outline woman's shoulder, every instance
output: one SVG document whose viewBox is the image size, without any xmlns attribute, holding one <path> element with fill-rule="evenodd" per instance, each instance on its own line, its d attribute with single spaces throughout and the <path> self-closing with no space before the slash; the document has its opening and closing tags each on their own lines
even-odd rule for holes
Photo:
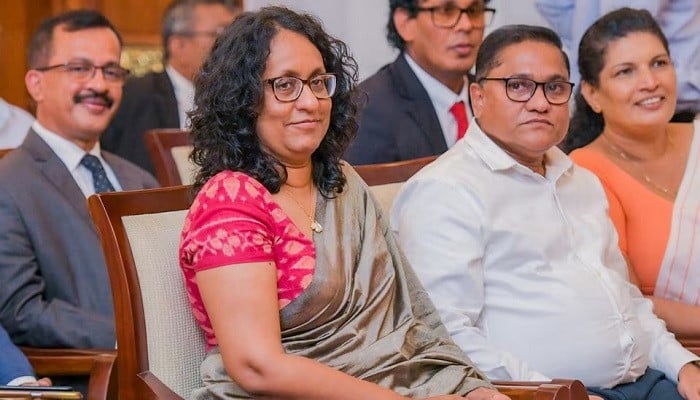
<svg viewBox="0 0 700 400">
<path fill-rule="evenodd" d="M 213 201 L 220 203 L 228 204 L 235 203 L 252 203 L 256 203 L 262 205 L 272 202 L 272 197 L 268 190 L 257 180 L 244 172 L 226 170 L 218 173 L 209 179 L 203 186 L 197 195 L 196 203 L 209 203 Z"/>
<path fill-rule="evenodd" d="M 572 151 L 569 156 L 576 164 L 592 171 L 603 170 L 608 170 L 611 164 L 615 164 L 606 153 L 599 140 L 595 140 L 595 141 L 585 146 Z"/>
</svg>

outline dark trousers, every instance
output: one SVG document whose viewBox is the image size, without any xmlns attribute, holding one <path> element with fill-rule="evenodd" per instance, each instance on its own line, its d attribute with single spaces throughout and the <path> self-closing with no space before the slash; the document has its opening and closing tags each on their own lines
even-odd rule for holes
<svg viewBox="0 0 700 400">
<path fill-rule="evenodd" d="M 593 388 L 591 387 L 587 388 L 590 394 L 597 395 L 607 400 L 683 400 L 677 389 L 676 384 L 666 378 L 662 372 L 648 368 L 645 373 L 635 382 L 618 385 L 610 389 Z"/>
</svg>

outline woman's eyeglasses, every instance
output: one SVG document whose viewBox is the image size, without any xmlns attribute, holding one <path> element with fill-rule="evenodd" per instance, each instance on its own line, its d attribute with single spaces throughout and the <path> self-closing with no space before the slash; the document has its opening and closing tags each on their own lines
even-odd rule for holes
<svg viewBox="0 0 700 400">
<path fill-rule="evenodd" d="M 295 101 L 300 97 L 304 85 L 308 85 L 312 93 L 317 99 L 325 99 L 333 96 L 336 89 L 336 76 L 332 74 L 318 74 L 306 80 L 290 76 L 278 77 L 265 80 L 265 82 L 271 85 L 275 98 L 282 102 L 290 102 Z"/>
</svg>

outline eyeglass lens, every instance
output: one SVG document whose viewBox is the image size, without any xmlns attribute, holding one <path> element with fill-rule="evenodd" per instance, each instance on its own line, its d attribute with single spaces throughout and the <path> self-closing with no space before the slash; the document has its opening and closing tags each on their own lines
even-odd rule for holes
<svg viewBox="0 0 700 400">
<path fill-rule="evenodd" d="M 458 22 L 462 14 L 465 13 L 473 25 L 482 27 L 490 24 L 493 14 L 494 14 L 491 9 L 487 9 L 482 5 L 476 5 L 463 9 L 460 8 L 454 5 L 446 5 L 432 8 L 432 17 L 434 25 L 441 27 L 450 28 L 455 26 Z"/>
<path fill-rule="evenodd" d="M 65 65 L 65 71 L 75 78 L 79 80 L 92 79 L 95 75 L 97 69 L 101 69 L 105 80 L 109 81 L 118 82 L 123 81 L 128 74 L 127 70 L 115 64 L 110 64 L 102 66 L 95 66 L 94 64 L 85 62 L 70 62 Z"/>
<path fill-rule="evenodd" d="M 538 86 L 542 86 L 546 99 L 553 104 L 561 104 L 568 101 L 572 91 L 572 87 L 570 83 L 562 81 L 536 82 L 532 80 L 519 78 L 511 78 L 506 80 L 506 93 L 509 98 L 514 101 L 523 102 L 528 101 L 534 94 Z"/>
<path fill-rule="evenodd" d="M 293 101 L 300 97 L 304 85 L 307 84 L 312 92 L 317 98 L 322 99 L 331 97 L 334 93 L 336 88 L 336 77 L 333 75 L 319 75 L 306 80 L 294 77 L 281 77 L 271 80 L 272 87 L 276 98 L 281 101 Z"/>
</svg>

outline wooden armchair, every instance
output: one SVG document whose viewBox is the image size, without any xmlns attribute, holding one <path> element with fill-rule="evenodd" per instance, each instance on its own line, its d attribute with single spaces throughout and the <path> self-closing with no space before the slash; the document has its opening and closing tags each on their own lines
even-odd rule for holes
<svg viewBox="0 0 700 400">
<path fill-rule="evenodd" d="M 179 265 L 178 252 L 180 234 L 189 204 L 190 188 L 185 185 L 151 190 L 99 194 L 88 198 L 89 210 L 96 224 L 106 258 L 114 302 L 117 325 L 118 359 L 117 374 L 119 397 L 125 399 L 180 399 L 189 397 L 193 388 L 201 386 L 199 367 L 205 355 L 204 338 L 192 315 Z"/>
<path fill-rule="evenodd" d="M 180 399 L 189 397 L 193 389 L 201 385 L 199 367 L 205 355 L 204 338 L 192 315 L 179 265 L 178 255 L 179 239 L 186 212 L 190 204 L 189 187 L 180 186 L 140 191 L 104 193 L 91 196 L 88 201 L 91 215 L 96 224 L 107 260 L 117 321 L 118 358 L 118 388 L 121 399 Z M 538 383 L 499 383 L 497 387 L 517 400 L 588 400 L 576 395 L 576 381 Z"/>
<path fill-rule="evenodd" d="M 89 381 L 87 399 L 92 400 L 116 399 L 115 386 L 110 384 L 112 377 L 112 370 L 115 362 L 116 354 L 113 350 L 63 349 L 48 349 L 23 347 L 22 350 L 29 360 L 38 376 L 89 376 Z"/>
<path fill-rule="evenodd" d="M 678 340 L 685 348 L 699 356 L 700 356 L 700 337 L 677 337 Z"/>
<path fill-rule="evenodd" d="M 0 158 L 1 158 L 6 155 L 11 151 L 15 149 L 12 148 L 0 148 Z"/>
<path fill-rule="evenodd" d="M 416 159 L 385 163 L 361 165 L 353 167 L 363 180 L 369 185 L 373 195 L 377 199 L 385 213 L 389 213 L 396 195 L 404 182 L 425 166 L 436 159 L 436 155 Z"/>
<path fill-rule="evenodd" d="M 156 177 L 162 186 L 173 186 L 191 184 L 194 175 L 195 167 L 189 160 L 189 155 L 192 149 L 189 131 L 178 129 L 154 129 L 148 131 L 145 135 L 145 141 L 152 162 L 154 166 Z"/>
</svg>

